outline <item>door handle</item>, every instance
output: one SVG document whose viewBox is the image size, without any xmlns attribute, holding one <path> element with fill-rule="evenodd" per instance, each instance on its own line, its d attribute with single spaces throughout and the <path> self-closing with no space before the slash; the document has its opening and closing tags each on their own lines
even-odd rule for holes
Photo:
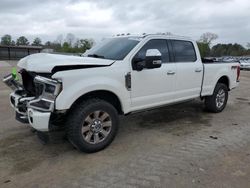
<svg viewBox="0 0 250 188">
<path fill-rule="evenodd" d="M 173 71 L 169 71 L 168 70 L 167 75 L 174 75 L 176 73 Z"/>
<path fill-rule="evenodd" d="M 197 73 L 202 71 L 202 69 L 198 68 L 194 70 L 196 71 L 194 72 L 198 72 Z"/>
</svg>

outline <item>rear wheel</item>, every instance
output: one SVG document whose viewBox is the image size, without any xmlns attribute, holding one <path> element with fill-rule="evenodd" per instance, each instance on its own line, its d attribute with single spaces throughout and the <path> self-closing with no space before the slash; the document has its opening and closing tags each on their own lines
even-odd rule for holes
<svg viewBox="0 0 250 188">
<path fill-rule="evenodd" d="M 117 132 L 119 123 L 118 114 L 116 109 L 112 105 L 105 101 L 98 99 L 89 99 L 91 100 L 84 101 L 78 105 L 74 107 L 74 108 L 70 113 L 68 117 L 67 124 L 67 133 L 69 141 L 77 148 L 81 151 L 90 153 L 99 151 L 103 149 L 109 145 L 113 140 Z"/>
<path fill-rule="evenodd" d="M 214 92 L 212 96 L 209 96 L 205 98 L 205 106 L 207 110 L 213 112 L 217 113 L 223 111 L 227 103 L 228 97 L 228 89 L 226 85 L 222 83 L 217 83 L 216 88 L 215 86 Z"/>
</svg>

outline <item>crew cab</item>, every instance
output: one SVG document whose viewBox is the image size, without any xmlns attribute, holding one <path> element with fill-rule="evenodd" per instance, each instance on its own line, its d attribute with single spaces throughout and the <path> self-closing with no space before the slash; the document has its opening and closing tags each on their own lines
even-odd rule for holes
<svg viewBox="0 0 250 188">
<path fill-rule="evenodd" d="M 23 83 L 16 82 L 14 74 L 8 74 L 3 81 L 14 90 L 10 95 L 10 103 L 16 112 L 16 119 L 24 123 L 28 123 L 40 133 L 45 133 L 65 130 L 68 139 L 75 147 L 84 152 L 94 152 L 104 149 L 112 142 L 118 130 L 119 120 L 119 115 L 125 115 L 167 105 L 178 103 L 198 98 L 205 101 L 205 109 L 216 113 L 220 112 L 225 108 L 228 98 L 228 92 L 237 86 L 239 81 L 240 67 L 238 62 L 222 63 L 201 59 L 198 47 L 195 41 L 186 37 L 171 36 L 162 34 L 158 35 L 151 34 L 138 36 L 127 35 L 108 38 L 88 51 L 81 57 L 40 53 L 28 56 L 20 60 L 18 64 Z"/>
</svg>

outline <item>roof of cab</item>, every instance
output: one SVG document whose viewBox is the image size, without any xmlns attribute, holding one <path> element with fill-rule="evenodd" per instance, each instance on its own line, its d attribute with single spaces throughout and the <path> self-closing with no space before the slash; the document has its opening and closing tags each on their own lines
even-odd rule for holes
<svg viewBox="0 0 250 188">
<path fill-rule="evenodd" d="M 187 40 L 193 41 L 192 40 L 190 37 L 182 36 L 175 35 L 163 33 L 149 34 L 144 34 L 146 33 L 139 35 L 123 34 L 119 34 L 113 37 L 128 37 L 143 38 L 151 38 L 158 37 L 162 38 L 160 37 L 165 37 L 171 39 Z"/>
</svg>

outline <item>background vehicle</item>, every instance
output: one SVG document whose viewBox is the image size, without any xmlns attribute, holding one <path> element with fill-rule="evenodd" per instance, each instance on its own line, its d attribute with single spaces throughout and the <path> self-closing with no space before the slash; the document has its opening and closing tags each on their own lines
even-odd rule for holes
<svg viewBox="0 0 250 188">
<path fill-rule="evenodd" d="M 15 90 L 10 96 L 11 105 L 15 108 L 18 120 L 24 122 L 28 121 L 31 126 L 41 132 L 52 132 L 58 130 L 65 130 L 71 143 L 80 150 L 86 152 L 97 152 L 110 144 L 117 133 L 119 121 L 118 115 L 126 115 L 130 113 L 177 103 L 198 98 L 204 99 L 207 110 L 214 112 L 221 112 L 227 104 L 228 92 L 238 85 L 240 72 L 239 63 L 230 62 L 226 63 L 207 61 L 202 62 L 196 42 L 188 38 L 163 35 L 144 35 L 142 36 L 125 36 L 109 38 L 87 52 L 84 57 L 80 57 L 46 54 L 37 54 L 29 56 L 21 60 L 18 64 L 21 70 L 23 84 L 19 84 L 14 80 L 13 75 L 9 75 L 4 78 L 4 82 Z"/>
<path fill-rule="evenodd" d="M 244 59 L 240 60 L 240 69 L 243 70 L 250 70 L 250 59 Z"/>
</svg>

